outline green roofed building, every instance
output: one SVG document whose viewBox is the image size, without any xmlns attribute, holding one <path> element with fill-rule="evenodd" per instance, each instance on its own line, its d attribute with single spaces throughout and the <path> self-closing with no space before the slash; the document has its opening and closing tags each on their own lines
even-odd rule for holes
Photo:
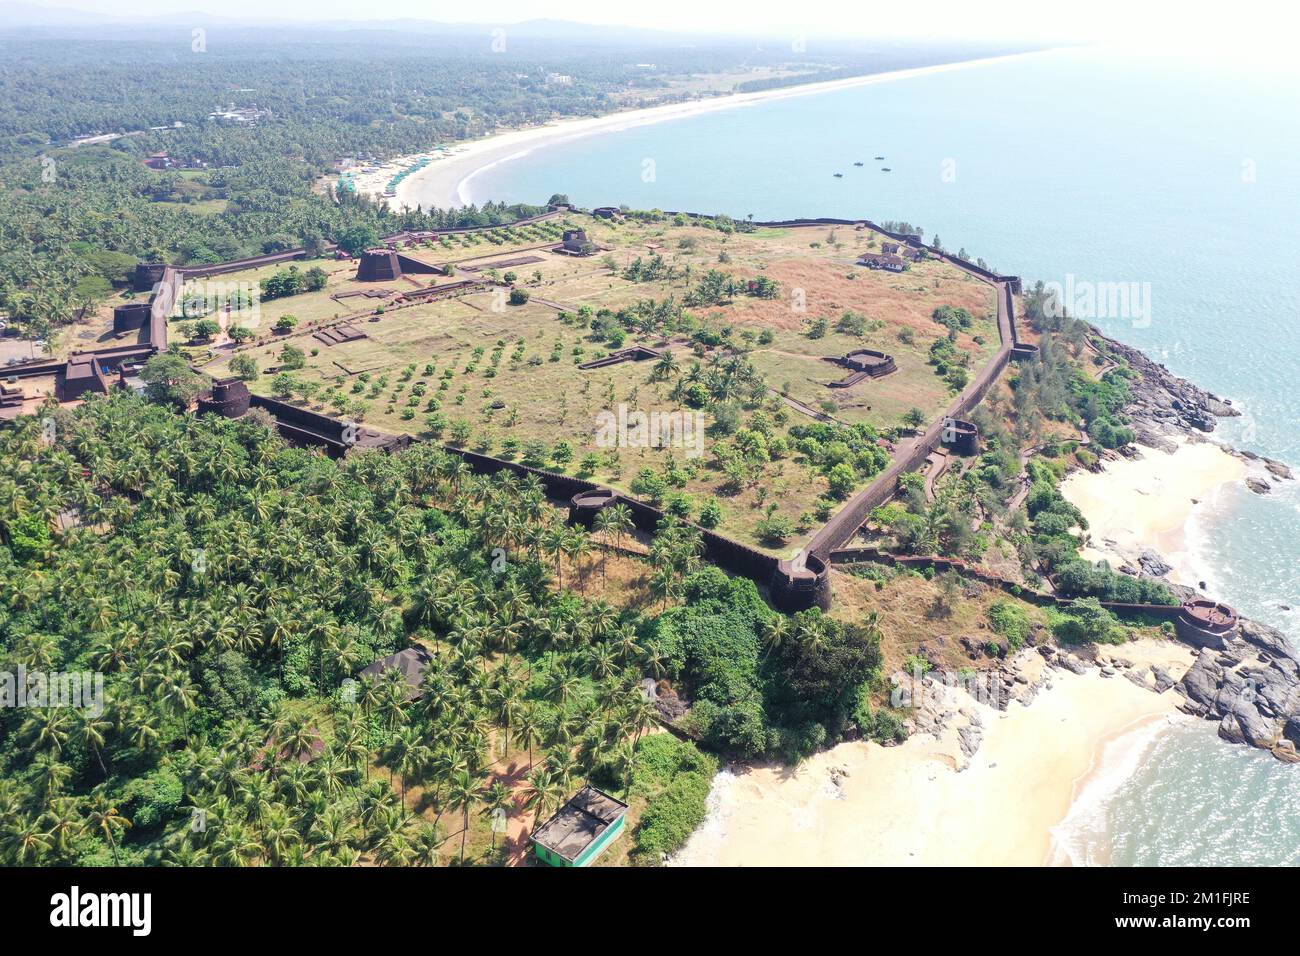
<svg viewBox="0 0 1300 956">
<path fill-rule="evenodd" d="M 551 866 L 567 867 L 581 867 L 591 864 L 608 845 L 614 841 L 623 830 L 628 805 L 587 784 L 572 797 L 531 836 L 536 857 Z"/>
</svg>

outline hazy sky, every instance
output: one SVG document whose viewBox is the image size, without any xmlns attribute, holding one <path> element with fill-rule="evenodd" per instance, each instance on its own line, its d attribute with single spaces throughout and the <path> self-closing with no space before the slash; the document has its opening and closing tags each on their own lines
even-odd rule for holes
<svg viewBox="0 0 1300 956">
<path fill-rule="evenodd" d="M 1254 0 L 1245 4 L 1218 0 L 946 0 L 602 0 L 478 0 L 454 3 L 443 0 L 384 0 L 380 3 L 342 0 L 26 0 L 41 6 L 67 6 L 121 15 L 181 14 L 197 10 L 234 17 L 316 20 L 417 18 L 443 21 L 512 22 L 542 17 L 663 29 L 727 33 L 766 33 L 813 36 L 961 36 L 973 39 L 1025 38 L 1175 47 L 1211 44 L 1244 52 L 1283 44 L 1294 26 L 1293 0 Z"/>
</svg>

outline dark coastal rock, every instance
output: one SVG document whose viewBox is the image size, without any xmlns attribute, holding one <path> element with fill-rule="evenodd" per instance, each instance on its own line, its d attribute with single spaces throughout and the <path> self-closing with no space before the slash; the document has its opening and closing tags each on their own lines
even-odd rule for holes
<svg viewBox="0 0 1300 956">
<path fill-rule="evenodd" d="M 1148 681 L 1149 668 L 1145 667 L 1140 668 L 1130 668 L 1124 672 L 1125 678 L 1136 685 L 1145 689 L 1151 689 L 1151 685 Z"/>
<path fill-rule="evenodd" d="M 1234 417 L 1241 413 L 1214 394 L 1178 377 L 1137 349 L 1101 335 L 1109 349 L 1140 375 L 1130 386 L 1131 399 L 1125 409 L 1139 442 L 1172 451 L 1173 445 L 1166 437 L 1173 431 L 1188 434 L 1207 433 L 1214 430 L 1217 418 Z"/>
<path fill-rule="evenodd" d="M 1154 682 L 1154 688 L 1157 693 L 1163 693 L 1178 682 L 1163 668 L 1157 665 L 1153 665 L 1151 669 Z"/>
<path fill-rule="evenodd" d="M 1271 487 L 1267 482 L 1255 477 L 1247 477 L 1245 480 L 1246 485 L 1253 493 L 1263 495 L 1271 493 Z"/>
<path fill-rule="evenodd" d="M 1283 480 L 1293 480 L 1293 475 L 1288 466 L 1280 462 L 1270 459 L 1263 459 L 1265 467 L 1274 477 Z"/>
<path fill-rule="evenodd" d="M 1235 714 L 1227 714 L 1222 719 L 1218 728 L 1218 735 L 1223 739 L 1233 743 L 1241 744 L 1246 742 L 1245 737 L 1237 720 Z"/>
<path fill-rule="evenodd" d="M 1171 454 L 1178 450 L 1178 445 L 1163 433 L 1146 427 L 1136 426 L 1135 431 L 1135 439 L 1137 443 Z"/>
<path fill-rule="evenodd" d="M 1293 647 L 1283 634 L 1270 626 L 1248 619 L 1242 619 L 1238 630 L 1242 640 L 1263 652 L 1271 659 L 1283 659 L 1291 662 L 1294 667 L 1300 668 L 1300 651 Z"/>
<path fill-rule="evenodd" d="M 1058 662 L 1076 674 L 1081 675 L 1086 674 L 1087 670 L 1087 664 L 1074 655 L 1068 653 L 1058 656 Z"/>
<path fill-rule="evenodd" d="M 1169 573 L 1172 569 L 1157 552 L 1150 549 L 1144 549 L 1139 556 L 1138 563 L 1144 573 L 1154 577 L 1160 577 Z"/>
<path fill-rule="evenodd" d="M 1217 656 L 1211 649 L 1202 650 L 1196 661 L 1179 683 L 1179 689 L 1193 707 L 1190 711 L 1200 716 L 1207 716 L 1212 713 L 1219 689 L 1223 681 L 1223 668 L 1219 665 Z"/>
<path fill-rule="evenodd" d="M 1292 475 L 1291 470 L 1281 462 L 1275 462 L 1270 458 L 1264 458 L 1264 466 L 1275 479 L 1280 479 L 1284 481 L 1295 481 L 1295 475 Z"/>
<path fill-rule="evenodd" d="M 973 724 L 961 727 L 958 731 L 959 744 L 963 754 L 967 757 L 971 757 L 977 752 L 982 741 L 983 731 L 982 727 Z"/>
<path fill-rule="evenodd" d="M 1206 647 L 1177 686 L 1185 698 L 1184 712 L 1219 721 L 1218 734 L 1226 740 L 1271 750 L 1279 759 L 1288 760 L 1300 738 L 1300 659 L 1281 633 L 1257 622 L 1245 620 L 1240 624 L 1240 634 L 1224 652 Z"/>
<path fill-rule="evenodd" d="M 1029 684 L 1023 691 L 1020 698 L 1021 702 L 1027 706 L 1033 702 L 1041 691 L 1050 684 L 1045 678 L 1040 677 L 1039 679 Z"/>
</svg>

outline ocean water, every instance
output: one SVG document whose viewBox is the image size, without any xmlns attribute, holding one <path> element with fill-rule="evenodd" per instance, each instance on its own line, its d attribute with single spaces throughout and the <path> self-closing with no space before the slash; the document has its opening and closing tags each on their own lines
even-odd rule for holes
<svg viewBox="0 0 1300 956">
<path fill-rule="evenodd" d="M 1145 350 L 1176 372 L 1230 400 L 1244 413 L 1216 433 L 1230 444 L 1300 466 L 1300 76 L 1091 48 L 1059 51 L 959 71 L 754 105 L 589 137 L 532 152 L 471 179 L 471 197 L 537 202 L 559 191 L 581 205 L 623 204 L 771 219 L 813 215 L 905 220 L 1005 272 L 1068 285 L 1123 283 L 1132 296 L 1091 319 L 1107 333 Z M 1124 864 L 1295 864 L 1300 851 L 1300 774 L 1263 753 L 1220 743 L 1210 722 L 1183 722 L 1154 737 L 1136 762 L 1136 772 L 1099 804 L 1079 858 Z M 1197 514 L 1187 532 L 1197 570 L 1216 596 L 1300 639 L 1300 487 L 1300 481 L 1263 496 L 1233 487 Z"/>
</svg>

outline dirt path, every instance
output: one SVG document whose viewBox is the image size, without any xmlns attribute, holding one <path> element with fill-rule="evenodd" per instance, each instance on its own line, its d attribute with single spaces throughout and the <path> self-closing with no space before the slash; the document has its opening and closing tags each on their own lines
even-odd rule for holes
<svg viewBox="0 0 1300 956">
<path fill-rule="evenodd" d="M 951 463 L 951 458 L 943 450 L 937 449 L 927 457 L 928 466 L 925 476 L 925 492 L 928 501 L 932 502 L 936 500 L 935 484 Z"/>
</svg>

